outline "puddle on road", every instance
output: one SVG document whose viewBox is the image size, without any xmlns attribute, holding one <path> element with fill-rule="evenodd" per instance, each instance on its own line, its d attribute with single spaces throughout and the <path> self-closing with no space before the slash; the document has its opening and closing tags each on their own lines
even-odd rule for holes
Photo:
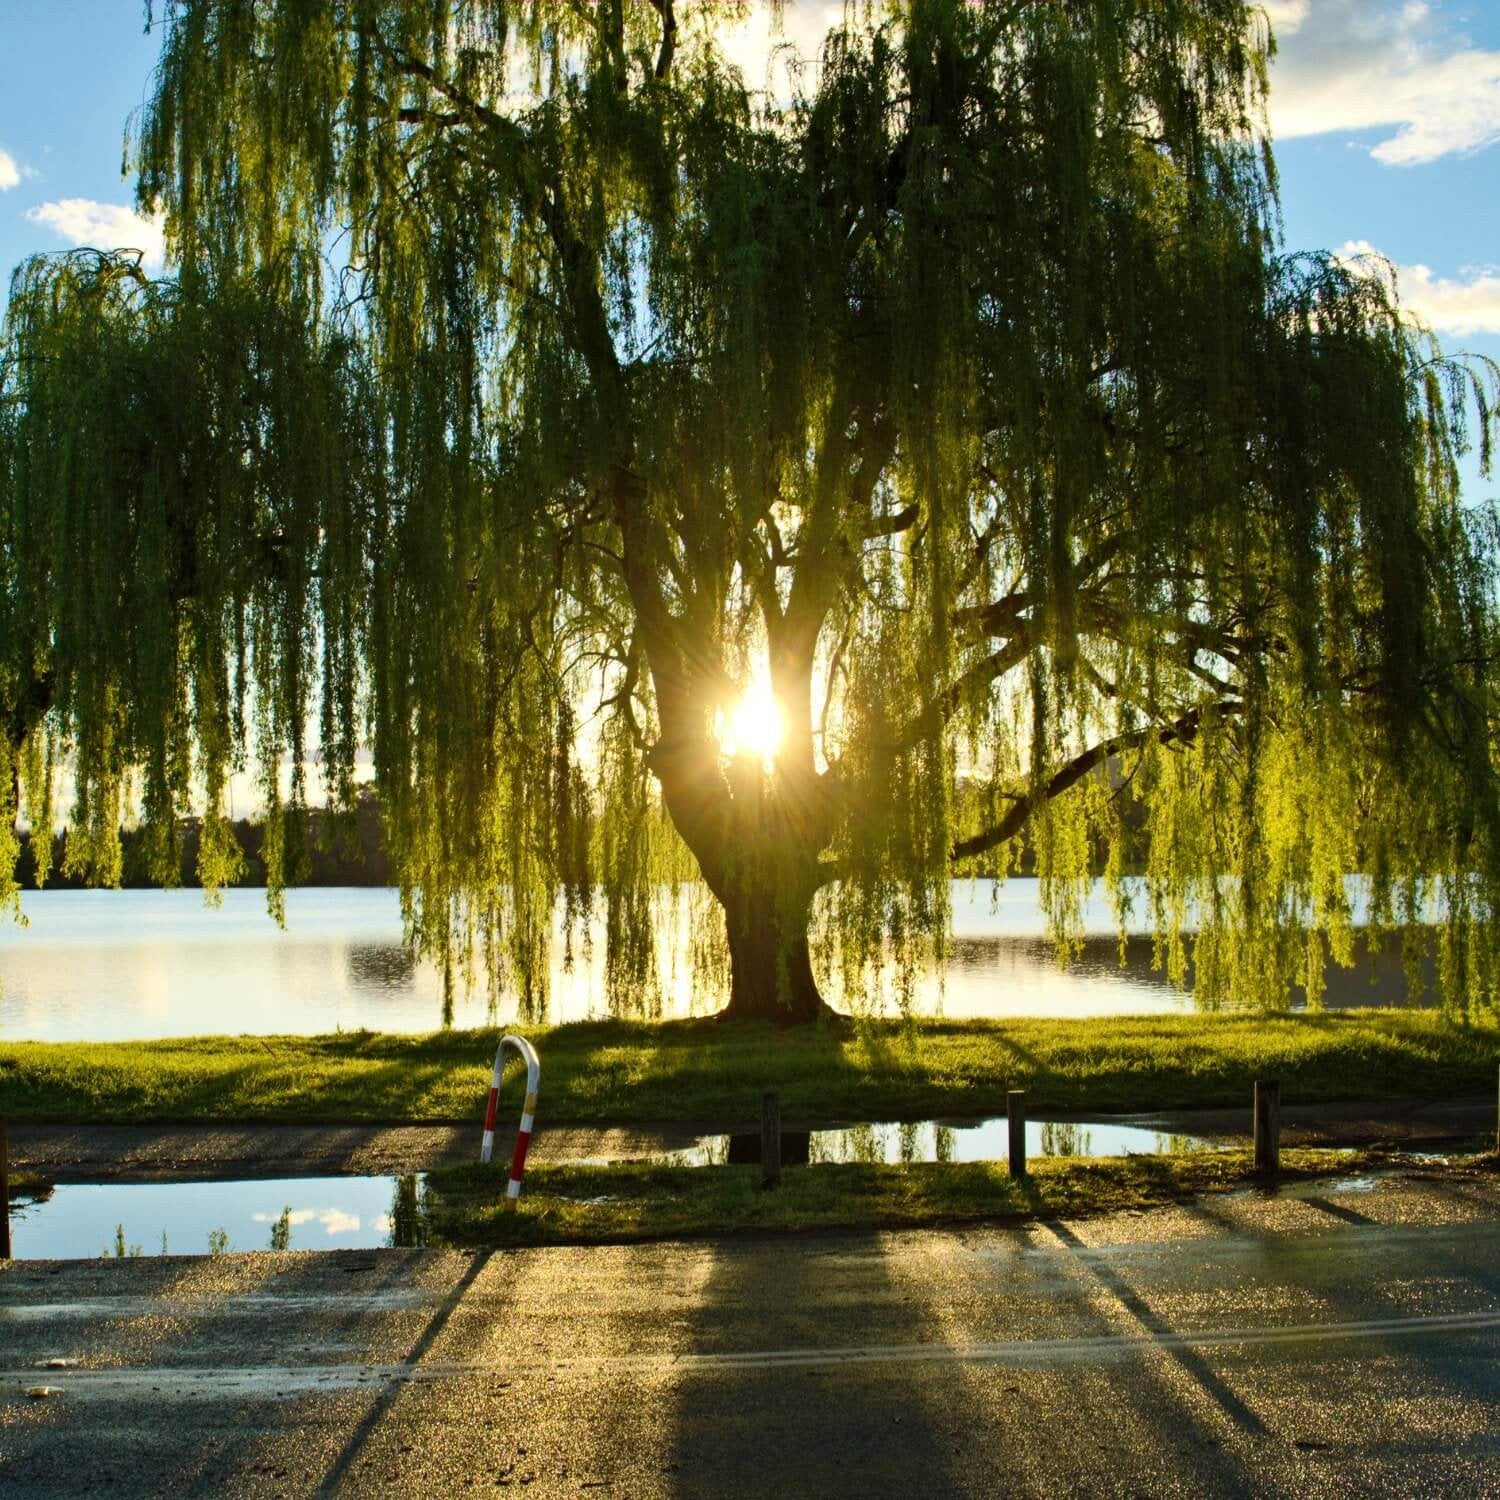
<svg viewBox="0 0 1500 1500">
<path fill-rule="evenodd" d="M 398 1176 L 297 1178 L 215 1182 L 70 1184 L 56 1185 L 47 1199 L 17 1199 L 11 1206 L 13 1253 L 18 1258 L 77 1258 L 229 1252 L 275 1249 L 355 1249 L 426 1244 L 425 1183 L 418 1175 Z"/>
<path fill-rule="evenodd" d="M 1258 1184 L 1232 1190 L 1225 1196 L 1236 1199 L 1256 1199 L 1321 1200 L 1334 1195 L 1357 1195 L 1375 1192 L 1382 1182 L 1396 1175 L 1396 1170 L 1392 1168 L 1359 1175 L 1334 1175 Z M 1333 1148 L 1333 1154 L 1351 1154 L 1354 1148 Z"/>
<path fill-rule="evenodd" d="M 783 1132 L 783 1160 L 785 1164 L 970 1162 L 1005 1160 L 1008 1154 L 1009 1124 L 1004 1117 L 963 1124 L 938 1121 L 874 1123 L 805 1132 Z M 1233 1142 L 1161 1132 L 1124 1124 L 1028 1120 L 1026 1130 L 1027 1156 L 1101 1157 L 1134 1154 L 1160 1155 L 1230 1148 Z M 759 1134 L 704 1136 L 691 1148 L 652 1159 L 661 1163 L 694 1166 L 760 1162 Z"/>
<path fill-rule="evenodd" d="M 1379 1179 L 1375 1174 L 1354 1176 L 1310 1179 L 1281 1186 L 1276 1190 L 1280 1197 L 1294 1199 L 1303 1199 L 1324 1197 L 1330 1194 L 1359 1194 L 1372 1192 L 1378 1187 Z"/>
<path fill-rule="evenodd" d="M 25 1259 L 235 1252 L 263 1250 L 359 1249 L 426 1244 L 425 1178 L 415 1174 L 402 1176 L 297 1178 L 215 1182 L 66 1184 L 54 1187 L 47 1198 L 15 1200 L 11 1211 L 14 1255 Z M 1006 1159 L 1009 1122 L 999 1118 L 973 1123 L 876 1123 L 782 1135 L 785 1164 L 966 1162 Z M 1225 1148 L 1227 1142 L 1110 1123 L 1032 1121 L 1026 1123 L 1029 1156 L 1106 1156 L 1177 1153 Z M 759 1136 L 707 1135 L 690 1148 L 649 1159 L 663 1164 L 693 1166 L 759 1162 Z"/>
</svg>

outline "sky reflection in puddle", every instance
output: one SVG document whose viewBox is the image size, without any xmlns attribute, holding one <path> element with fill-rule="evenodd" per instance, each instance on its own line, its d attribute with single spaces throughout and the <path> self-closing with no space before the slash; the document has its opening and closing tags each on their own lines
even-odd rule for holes
<svg viewBox="0 0 1500 1500">
<path fill-rule="evenodd" d="M 59 1184 L 44 1202 L 20 1201 L 12 1205 L 13 1252 L 17 1258 L 76 1258 L 140 1254 L 182 1254 L 275 1249 L 356 1249 L 425 1243 L 424 1184 L 415 1176 L 301 1178 L 219 1182 Z"/>
</svg>

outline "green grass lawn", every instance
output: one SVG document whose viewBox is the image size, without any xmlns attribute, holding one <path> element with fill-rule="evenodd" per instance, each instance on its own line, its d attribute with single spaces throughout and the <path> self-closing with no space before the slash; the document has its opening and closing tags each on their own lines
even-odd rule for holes
<svg viewBox="0 0 1500 1500">
<path fill-rule="evenodd" d="M 517 1211 L 503 1209 L 506 1172 L 498 1167 L 467 1166 L 428 1174 L 427 1203 L 432 1243 L 456 1246 L 512 1246 L 576 1243 L 611 1243 L 745 1232 L 770 1233 L 843 1229 L 869 1229 L 1072 1216 L 1160 1206 L 1206 1192 L 1251 1187 L 1257 1182 L 1249 1152 L 1217 1152 L 1101 1159 L 1041 1158 L 1024 1179 L 1012 1179 L 1002 1163 L 893 1165 L 831 1164 L 787 1169 L 780 1189 L 763 1191 L 758 1167 L 689 1168 L 622 1164 L 603 1167 L 538 1167 L 528 1172 Z M 1301 1149 L 1282 1152 L 1283 1181 L 1359 1172 L 1400 1160 L 1380 1153 Z M 1495 1170 L 1496 1159 L 1480 1157 L 1450 1166 L 1423 1164 L 1422 1174 L 1458 1175 Z"/>
<path fill-rule="evenodd" d="M 755 1120 L 762 1088 L 779 1087 L 784 1120 L 884 1120 L 1003 1113 L 1007 1089 L 1026 1089 L 1030 1111 L 1114 1112 L 1247 1105 L 1255 1077 L 1279 1076 L 1285 1103 L 1370 1099 L 1393 1095 L 1443 1097 L 1494 1090 L 1500 1038 L 1495 1019 L 1463 1024 L 1429 1011 L 1368 1011 L 1303 1016 L 1194 1015 L 1068 1020 L 874 1022 L 851 1029 L 779 1032 L 769 1025 L 598 1022 L 525 1030 L 542 1055 L 539 1119 L 545 1124 Z M 357 1033 L 315 1037 L 225 1037 L 126 1043 L 0 1043 L 0 1112 L 23 1121 L 478 1122 L 498 1032 L 480 1029 L 415 1036 Z M 507 1073 L 502 1119 L 519 1110 L 522 1073 L 513 1060 Z"/>
</svg>

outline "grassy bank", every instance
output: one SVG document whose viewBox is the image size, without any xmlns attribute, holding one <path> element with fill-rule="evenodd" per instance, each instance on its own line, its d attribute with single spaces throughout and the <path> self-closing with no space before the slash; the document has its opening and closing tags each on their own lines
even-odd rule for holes
<svg viewBox="0 0 1500 1500">
<path fill-rule="evenodd" d="M 44 1201 L 51 1195 L 52 1183 L 38 1173 L 26 1171 L 11 1171 L 8 1176 L 8 1197 L 12 1199 L 25 1198 Z"/>
<path fill-rule="evenodd" d="M 429 1174 L 427 1204 L 433 1242 L 456 1246 L 506 1246 L 622 1242 L 728 1234 L 915 1227 L 969 1222 L 1068 1217 L 1163 1206 L 1195 1195 L 1249 1186 L 1257 1182 L 1248 1152 L 1085 1159 L 1039 1158 L 1025 1179 L 1012 1179 L 1002 1164 L 828 1165 L 788 1170 L 776 1192 L 759 1190 L 759 1167 L 678 1168 L 629 1165 L 537 1168 L 530 1172 L 517 1211 L 503 1209 L 505 1171 L 469 1166 Z M 1375 1154 L 1296 1149 L 1282 1153 L 1283 1181 L 1362 1171 L 1400 1159 Z M 1461 1174 L 1494 1169 L 1492 1157 L 1468 1165 L 1423 1167 L 1423 1173 Z"/>
<path fill-rule="evenodd" d="M 646 1024 L 607 1022 L 527 1029 L 543 1059 L 539 1119 L 555 1124 L 752 1120 L 763 1088 L 779 1087 L 784 1119 L 904 1119 L 1003 1112 L 1007 1089 L 1027 1089 L 1031 1111 L 1118 1112 L 1245 1105 L 1256 1076 L 1280 1076 L 1286 1103 L 1368 1099 L 1396 1095 L 1443 1097 L 1494 1090 L 1500 1031 L 1493 1020 L 1461 1026 L 1429 1011 L 1365 1011 L 1307 1016 L 1194 1015 L 1068 1020 L 877 1022 L 846 1031 L 778 1032 L 771 1027 L 695 1021 Z M 0 1043 L 0 1110 L 17 1120 L 100 1122 L 260 1121 L 333 1123 L 479 1120 L 497 1033 L 485 1029 L 412 1036 L 360 1033 L 315 1037 L 223 1037 L 136 1043 Z M 521 1078 L 513 1063 L 507 1075 L 502 1118 L 519 1108 Z"/>
</svg>

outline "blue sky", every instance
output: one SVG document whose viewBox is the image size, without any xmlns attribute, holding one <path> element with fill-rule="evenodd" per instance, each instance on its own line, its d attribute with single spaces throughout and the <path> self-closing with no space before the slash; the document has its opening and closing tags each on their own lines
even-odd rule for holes
<svg viewBox="0 0 1500 1500">
<path fill-rule="evenodd" d="M 1274 74 L 1272 120 L 1281 171 L 1288 246 L 1319 249 L 1374 248 L 1400 266 L 1403 298 L 1439 333 L 1446 346 L 1500 354 L 1500 0 L 1266 0 L 1282 49 Z M 78 243 L 139 246 L 159 255 L 158 233 L 133 213 L 129 185 L 120 179 L 123 125 L 149 89 L 157 38 L 144 34 L 142 0 L 0 0 L 0 271 L 31 253 Z M 787 0 L 785 26 L 794 41 L 812 41 L 839 11 L 838 3 Z M 734 49 L 753 57 L 765 24 L 753 16 Z"/>
</svg>

